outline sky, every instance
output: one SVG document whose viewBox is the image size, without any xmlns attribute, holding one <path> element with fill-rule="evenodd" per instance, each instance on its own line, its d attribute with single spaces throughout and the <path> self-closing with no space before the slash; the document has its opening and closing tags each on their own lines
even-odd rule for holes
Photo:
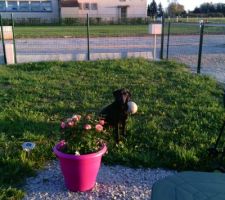
<svg viewBox="0 0 225 200">
<path fill-rule="evenodd" d="M 194 10 L 195 7 L 199 7 L 202 3 L 208 3 L 206 2 L 212 3 L 210 2 L 215 3 L 225 3 L 225 0 L 207 0 L 209 1 L 205 0 L 177 0 L 178 3 L 184 6 L 184 7 L 186 11 L 190 10 L 190 11 Z M 164 9 L 168 6 L 168 3 L 174 1 L 172 0 L 156 0 L 154 1 L 158 4 L 157 5 L 161 2 L 162 5 Z M 150 2 L 151 4 L 152 0 L 147 0 L 149 4 Z"/>
</svg>

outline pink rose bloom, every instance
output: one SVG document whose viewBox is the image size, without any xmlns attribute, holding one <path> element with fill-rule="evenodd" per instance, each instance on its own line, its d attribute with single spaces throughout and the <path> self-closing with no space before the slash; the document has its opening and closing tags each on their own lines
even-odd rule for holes
<svg viewBox="0 0 225 200">
<path fill-rule="evenodd" d="M 85 124 L 83 128 L 86 130 L 90 130 L 92 128 L 90 124 Z"/>
<path fill-rule="evenodd" d="M 82 115 L 73 115 L 72 120 L 76 122 L 80 120 L 81 116 Z"/>
<path fill-rule="evenodd" d="M 75 122 L 73 121 L 69 121 L 68 124 L 69 127 L 71 127 L 75 125 Z"/>
<path fill-rule="evenodd" d="M 105 123 L 105 122 L 102 118 L 100 121 L 99 119 L 99 124 L 103 126 Z"/>
<path fill-rule="evenodd" d="M 101 124 L 97 124 L 95 127 L 96 131 L 99 132 L 103 131 L 103 126 Z"/>
<path fill-rule="evenodd" d="M 66 126 L 66 123 L 65 122 L 61 122 L 61 125 L 60 125 L 63 130 Z"/>
</svg>

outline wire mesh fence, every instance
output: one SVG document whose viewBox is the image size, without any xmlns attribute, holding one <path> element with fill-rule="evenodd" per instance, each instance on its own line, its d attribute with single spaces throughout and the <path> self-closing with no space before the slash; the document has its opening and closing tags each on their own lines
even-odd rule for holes
<svg viewBox="0 0 225 200">
<path fill-rule="evenodd" d="M 169 31 L 169 23 L 167 23 L 165 27 L 165 36 L 167 45 L 164 50 L 164 54 L 167 55 L 168 59 L 174 59 L 179 61 L 188 65 L 193 72 L 197 72 L 198 71 L 205 74 L 211 75 L 221 82 L 225 82 L 225 47 L 224 43 L 225 39 L 225 24 L 218 24 L 210 23 L 212 24 L 205 23 L 203 27 L 203 33 L 202 35 L 203 39 L 202 46 L 200 42 L 201 30 L 201 24 L 193 23 L 171 23 Z M 202 48 L 202 51 L 199 49 Z"/>
<path fill-rule="evenodd" d="M 221 82 L 225 83 L 225 25 L 211 24 L 207 25 L 206 23 L 204 30 L 204 34 L 202 52 L 201 68 L 201 72 L 205 74 L 211 75 Z"/>
<path fill-rule="evenodd" d="M 128 23 L 120 24 L 109 25 L 97 26 L 93 25 L 90 21 L 90 49 L 91 59 L 98 59 L 98 57 L 103 58 L 103 57 L 108 58 L 115 58 L 136 57 L 141 56 L 147 58 L 152 58 L 152 52 L 153 46 L 152 37 L 148 33 L 148 24 L 135 24 L 133 25 Z"/>
<path fill-rule="evenodd" d="M 32 26 L 30 25 L 20 25 L 16 24 L 15 27 L 16 49 L 17 51 L 17 59 L 19 63 L 27 62 L 48 61 L 53 61 L 58 60 L 63 61 L 78 60 L 82 60 L 81 57 L 77 57 L 78 54 L 85 54 L 87 50 L 87 39 L 86 24 L 85 20 L 80 21 L 79 25 L 65 25 L 53 24 L 49 25 L 41 24 L 38 25 L 36 24 Z"/>
<path fill-rule="evenodd" d="M 16 59 L 18 63 L 44 61 L 49 61 L 58 60 L 62 61 L 79 60 L 87 60 L 108 59 L 134 57 L 142 57 L 153 60 L 155 47 L 156 47 L 156 59 L 162 58 L 162 53 L 164 58 L 177 60 L 188 65 L 193 72 L 197 72 L 197 70 L 200 62 L 201 72 L 207 74 L 211 74 L 223 82 L 225 82 L 224 78 L 225 58 L 224 59 L 225 47 L 224 43 L 225 35 L 225 24 L 208 23 L 204 23 L 202 53 L 199 61 L 200 49 L 200 24 L 195 22 L 170 22 L 166 19 L 163 35 L 164 37 L 164 48 L 162 48 L 162 36 L 157 36 L 155 45 L 155 36 L 149 34 L 149 24 L 156 23 L 161 23 L 161 21 L 156 22 L 146 18 L 117 18 L 113 16 L 107 15 L 99 17 L 86 15 L 82 15 L 77 18 L 69 18 L 60 20 L 56 19 L 50 23 L 40 22 L 36 20 L 25 21 L 8 19 L 2 21 L 3 26 L 10 25 L 15 22 L 14 32 Z M 0 43 L 0 57 L 4 58 L 3 49 L 3 42 Z M 5 44 L 13 44 L 13 41 L 7 40 Z M 4 59 L 1 59 L 1 63 L 4 63 Z"/>
<path fill-rule="evenodd" d="M 191 69 L 192 71 L 196 71 L 197 69 L 198 56 L 199 44 L 199 33 L 200 29 L 198 24 L 193 24 L 171 23 L 170 26 L 170 30 L 168 30 L 170 24 L 166 24 L 165 29 L 165 37 L 166 47 L 164 50 L 165 57 L 167 57 L 172 60 L 177 60 L 188 65 Z"/>
<path fill-rule="evenodd" d="M 153 37 L 148 32 L 148 24 L 151 22 L 146 18 L 136 18 L 126 19 L 111 17 L 108 15 L 103 18 L 95 18 L 85 15 L 84 15 L 77 19 L 65 19 L 61 21 L 61 24 L 57 24 L 45 25 L 46 24 L 22 25 L 16 21 L 15 25 L 16 55 L 18 63 L 42 61 L 59 60 L 65 61 L 70 60 L 85 60 L 108 59 L 132 57 L 143 57 L 148 59 L 152 59 L 153 46 L 154 42 Z M 160 45 L 160 36 L 157 39 L 157 57 L 159 57 Z M 6 24 L 10 24 L 8 20 Z"/>
</svg>

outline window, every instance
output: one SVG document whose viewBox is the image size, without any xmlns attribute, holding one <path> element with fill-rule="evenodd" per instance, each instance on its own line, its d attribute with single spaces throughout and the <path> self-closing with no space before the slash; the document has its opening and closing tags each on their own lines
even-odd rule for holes
<svg viewBox="0 0 225 200">
<path fill-rule="evenodd" d="M 121 7 L 121 18 L 127 18 L 127 7 Z"/>
<path fill-rule="evenodd" d="M 43 1 L 42 4 L 42 11 L 52 11 L 52 6 L 51 1 Z"/>
<path fill-rule="evenodd" d="M 25 1 L 20 1 L 19 4 L 19 11 L 29 11 L 30 10 L 29 7 L 29 2 Z"/>
<path fill-rule="evenodd" d="M 17 11 L 18 9 L 17 5 L 17 1 L 8 1 L 8 5 L 6 10 L 9 11 Z"/>
<path fill-rule="evenodd" d="M 79 3 L 79 9 L 82 10 L 82 3 Z"/>
<path fill-rule="evenodd" d="M 35 1 L 31 2 L 31 11 L 41 11 L 41 3 L 38 1 Z"/>
<path fill-rule="evenodd" d="M 0 1 L 0 11 L 5 11 L 6 10 L 6 6 L 5 1 Z"/>
<path fill-rule="evenodd" d="M 84 10 L 89 10 L 89 3 L 84 3 Z"/>
<path fill-rule="evenodd" d="M 91 10 L 97 10 L 98 9 L 97 4 L 98 3 L 92 3 L 91 6 Z"/>
</svg>

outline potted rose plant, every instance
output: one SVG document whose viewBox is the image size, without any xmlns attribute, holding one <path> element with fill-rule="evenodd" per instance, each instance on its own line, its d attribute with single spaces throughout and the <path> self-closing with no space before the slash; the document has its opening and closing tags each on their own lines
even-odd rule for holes
<svg viewBox="0 0 225 200">
<path fill-rule="evenodd" d="M 69 118 L 63 120 L 60 125 L 61 133 L 61 141 L 55 146 L 53 150 L 60 162 L 60 166 L 64 177 L 66 187 L 72 191 L 85 191 L 89 190 L 93 188 L 95 184 L 97 175 L 100 167 L 102 155 L 106 153 L 107 149 L 105 141 L 106 141 L 109 134 L 104 127 L 105 121 L 97 117 L 93 114 L 90 114 L 82 116 L 76 114 Z"/>
</svg>

